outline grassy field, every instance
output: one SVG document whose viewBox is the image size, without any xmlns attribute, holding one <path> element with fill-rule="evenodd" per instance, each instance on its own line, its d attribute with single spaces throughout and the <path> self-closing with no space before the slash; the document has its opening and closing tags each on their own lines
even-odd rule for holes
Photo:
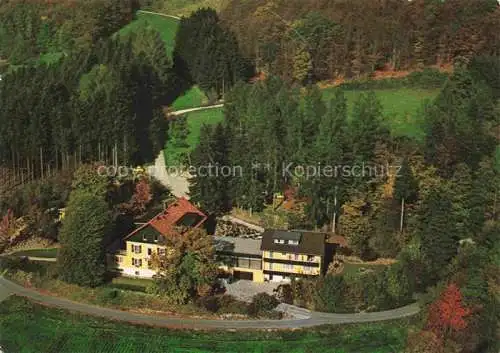
<svg viewBox="0 0 500 353">
<path fill-rule="evenodd" d="M 349 276 L 351 275 L 353 276 L 365 271 L 371 271 L 380 272 L 384 270 L 384 269 L 388 267 L 386 265 L 378 264 L 371 264 L 367 265 L 367 264 L 345 263 L 344 265 L 344 269 L 342 273 Z"/>
<path fill-rule="evenodd" d="M 164 152 L 167 165 L 176 165 L 179 161 L 179 156 L 186 155 L 198 144 L 201 128 L 203 124 L 212 125 L 222 121 L 224 117 L 222 108 L 213 108 L 215 109 L 210 109 L 193 112 L 187 114 L 188 122 L 189 134 L 187 138 L 188 147 L 183 148 L 179 148 L 172 146 L 167 142 Z"/>
<path fill-rule="evenodd" d="M 174 18 L 151 14 L 141 13 L 140 12 L 136 14 L 137 18 L 129 24 L 121 29 L 117 34 L 121 36 L 126 36 L 136 31 L 140 26 L 145 25 L 149 26 L 155 29 L 159 32 L 161 37 L 165 43 L 168 55 L 171 57 L 174 49 L 175 43 L 175 38 L 179 21 Z"/>
<path fill-rule="evenodd" d="M 209 7 L 214 9 L 218 11 L 218 12 L 224 9 L 231 0 L 164 0 L 162 4 L 158 1 L 157 3 L 161 10 L 161 12 L 171 14 L 178 16 L 189 16 L 193 12 L 200 8 Z"/>
<path fill-rule="evenodd" d="M 198 86 L 194 86 L 183 95 L 177 98 L 172 105 L 173 110 L 180 110 L 192 108 L 201 106 L 207 104 L 208 100 L 205 95 Z"/>
<path fill-rule="evenodd" d="M 0 345 L 5 353 L 36 353 L 41 352 L 52 353 L 115 353 L 135 352 L 148 353 L 158 352 L 167 353 L 171 352 L 200 353 L 260 353 L 275 352 L 300 353 L 311 352 L 334 353 L 386 353 L 400 351 L 405 342 L 408 322 L 404 320 L 395 322 L 386 323 L 323 327 L 315 329 L 299 331 L 267 332 L 246 331 L 242 332 L 205 331 L 180 331 L 129 325 L 40 306 L 18 297 L 11 297 L 0 304 Z"/>
<path fill-rule="evenodd" d="M 18 256 L 41 257 L 39 258 L 56 258 L 57 256 L 57 248 L 48 248 L 46 249 L 37 249 L 25 250 L 13 253 L 13 255 Z"/>
<path fill-rule="evenodd" d="M 373 90 L 380 101 L 383 108 L 383 115 L 388 127 L 394 136 L 405 136 L 419 140 L 423 138 L 423 134 L 422 123 L 416 114 L 425 99 L 432 99 L 437 96 L 439 89 L 418 89 L 402 88 L 400 89 L 393 89 Z M 359 90 L 349 90 L 345 92 L 348 103 L 349 112 L 352 112 L 353 105 L 359 95 L 365 91 Z M 325 99 L 327 100 L 331 98 L 333 94 L 334 88 L 323 89 Z"/>
<path fill-rule="evenodd" d="M 423 127 L 417 113 L 422 104 L 425 99 L 433 99 L 437 94 L 439 90 L 411 89 L 405 89 L 395 89 L 373 90 L 382 104 L 384 119 L 388 127 L 394 136 L 406 136 L 420 141 L 424 137 Z M 180 149 L 169 146 L 168 143 L 165 149 L 165 156 L 167 165 L 175 165 L 178 161 L 178 155 L 187 153 L 195 147 L 198 142 L 200 130 L 202 124 L 214 124 L 223 120 L 223 109 L 212 109 L 214 110 L 199 111 L 188 114 L 188 123 L 190 131 L 188 138 L 189 147 Z M 173 104 L 176 109 L 185 109 L 198 104 L 200 100 L 195 94 L 189 93 L 185 96 L 181 97 Z M 349 91 L 344 91 L 348 102 L 348 108 L 350 114 L 357 98 L 364 91 L 358 90 Z M 325 100 L 329 100 L 332 96 L 334 90 L 329 88 L 323 91 Z"/>
</svg>

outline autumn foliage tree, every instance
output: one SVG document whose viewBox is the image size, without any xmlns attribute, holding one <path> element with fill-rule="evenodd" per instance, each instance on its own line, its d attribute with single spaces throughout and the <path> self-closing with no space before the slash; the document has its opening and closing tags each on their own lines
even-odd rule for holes
<svg viewBox="0 0 500 353">
<path fill-rule="evenodd" d="M 155 254 L 152 259 L 153 266 L 158 269 L 155 279 L 155 284 L 153 291 L 164 296 L 175 304 L 184 304 L 200 296 L 205 296 L 211 294 L 217 273 L 217 266 L 214 261 L 215 252 L 212 239 L 203 229 L 192 229 L 186 232 L 179 230 L 164 238 L 164 244 L 167 248 L 164 254 Z"/>
<path fill-rule="evenodd" d="M 4 251 L 8 244 L 9 244 L 12 233 L 14 226 L 14 216 L 12 210 L 9 209 L 7 213 L 2 219 L 0 222 L 0 253 Z"/>
<path fill-rule="evenodd" d="M 471 314 L 471 310 L 465 307 L 462 300 L 462 294 L 459 287 L 454 283 L 450 283 L 441 294 L 439 298 L 429 307 L 429 315 L 426 327 L 440 338 L 445 339 L 451 338 L 452 335 L 466 328 L 467 324 L 466 317 Z"/>
<path fill-rule="evenodd" d="M 132 197 L 131 206 L 134 212 L 141 213 L 145 211 L 147 205 L 151 202 L 152 198 L 151 188 L 147 180 L 143 178 L 137 183 L 135 187 L 135 191 Z"/>
</svg>

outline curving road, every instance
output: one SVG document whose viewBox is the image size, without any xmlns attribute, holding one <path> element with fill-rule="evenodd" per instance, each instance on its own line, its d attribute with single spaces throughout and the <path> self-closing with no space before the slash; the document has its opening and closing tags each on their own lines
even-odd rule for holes
<svg viewBox="0 0 500 353">
<path fill-rule="evenodd" d="M 192 329 L 293 329 L 324 325 L 370 322 L 390 320 L 402 318 L 414 315 L 420 311 L 417 303 L 396 309 L 382 312 L 351 314 L 339 314 L 312 312 L 304 310 L 310 317 L 298 316 L 303 318 L 280 320 L 215 320 L 177 317 L 169 316 L 156 316 L 129 312 L 111 309 L 75 302 L 69 300 L 42 294 L 34 290 L 20 286 L 0 276 L 0 300 L 6 298 L 12 294 L 25 297 L 35 302 L 50 306 L 90 315 L 98 316 L 113 320 L 125 321 L 131 323 L 173 328 Z"/>
</svg>

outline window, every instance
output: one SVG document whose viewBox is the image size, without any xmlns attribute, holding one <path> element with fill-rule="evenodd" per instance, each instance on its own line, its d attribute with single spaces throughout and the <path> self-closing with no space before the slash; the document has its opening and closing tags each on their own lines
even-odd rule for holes
<svg viewBox="0 0 500 353">
<path fill-rule="evenodd" d="M 152 254 L 152 249 L 150 248 L 148 248 L 147 251 L 148 256 L 151 256 Z"/>
<path fill-rule="evenodd" d="M 158 253 L 160 256 L 164 256 L 166 252 L 164 248 L 158 248 Z"/>
<path fill-rule="evenodd" d="M 299 260 L 299 255 L 298 254 L 294 254 L 294 260 L 297 261 Z"/>
<path fill-rule="evenodd" d="M 157 243 L 158 241 L 158 235 L 155 235 L 154 238 L 154 242 Z"/>
<path fill-rule="evenodd" d="M 284 268 L 285 271 L 293 271 L 293 265 L 291 264 L 284 264 L 283 268 Z"/>
<path fill-rule="evenodd" d="M 289 240 L 288 243 L 290 245 L 297 245 L 300 243 L 296 240 Z"/>
<path fill-rule="evenodd" d="M 144 234 L 142 238 L 143 241 L 147 241 L 146 235 Z"/>
<path fill-rule="evenodd" d="M 274 243 L 277 244 L 285 244 L 285 241 L 282 239 L 274 239 Z"/>
<path fill-rule="evenodd" d="M 314 256 L 312 255 L 308 255 L 307 257 L 307 261 L 310 262 L 314 261 Z"/>
<path fill-rule="evenodd" d="M 142 246 L 138 245 L 132 245 L 132 252 L 135 253 L 140 254 L 142 251 Z"/>
<path fill-rule="evenodd" d="M 142 265 L 142 259 L 137 259 L 133 258 L 132 260 L 132 264 L 136 267 L 141 267 Z"/>
<path fill-rule="evenodd" d="M 273 253 L 271 250 L 269 253 L 269 257 L 272 258 L 273 258 Z"/>
<path fill-rule="evenodd" d="M 120 256 L 116 256 L 115 259 L 116 262 L 120 264 L 121 263 L 123 262 L 123 258 Z"/>
<path fill-rule="evenodd" d="M 150 261 L 149 259 L 147 265 L 148 263 L 148 269 L 152 269 L 153 267 L 151 259 Z"/>
</svg>

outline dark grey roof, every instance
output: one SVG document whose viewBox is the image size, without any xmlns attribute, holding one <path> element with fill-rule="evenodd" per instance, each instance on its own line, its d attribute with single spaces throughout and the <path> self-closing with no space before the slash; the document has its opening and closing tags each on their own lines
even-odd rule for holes
<svg viewBox="0 0 500 353">
<path fill-rule="evenodd" d="M 272 230 L 266 230 L 262 235 L 261 251 L 273 251 L 287 253 L 293 253 L 311 255 L 319 255 L 323 256 L 325 252 L 325 241 L 326 235 L 323 233 L 318 233 L 306 231 L 300 231 L 302 232 L 294 231 Z M 297 234 L 300 234 L 300 240 L 298 245 L 280 244 L 275 243 L 273 239 L 288 239 L 283 237 L 285 232 L 291 234 L 289 240 L 296 240 Z"/>
<path fill-rule="evenodd" d="M 233 253 L 237 254 L 260 255 L 263 253 L 260 249 L 261 241 L 256 239 L 251 239 L 231 237 L 226 237 L 214 236 L 214 245 L 217 252 Z"/>
<path fill-rule="evenodd" d="M 292 240 L 300 241 L 301 237 L 301 233 L 296 231 L 289 231 L 279 230 L 275 230 L 272 235 L 273 239 Z"/>
</svg>

